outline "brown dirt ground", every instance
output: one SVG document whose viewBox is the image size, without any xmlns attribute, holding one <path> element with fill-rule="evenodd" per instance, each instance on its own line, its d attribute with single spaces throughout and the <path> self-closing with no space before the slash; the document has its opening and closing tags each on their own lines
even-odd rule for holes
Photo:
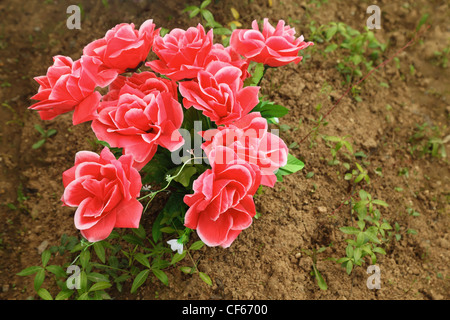
<svg viewBox="0 0 450 320">
<path fill-rule="evenodd" d="M 242 233 L 229 249 L 204 248 L 193 257 L 199 261 L 199 268 L 211 277 L 214 286 L 209 287 L 197 277 L 185 275 L 176 268 L 168 270 L 170 286 L 150 281 L 136 294 L 110 292 L 115 299 L 439 299 L 450 299 L 449 172 L 448 159 L 411 156 L 409 140 L 416 124 L 428 123 L 443 128 L 442 137 L 449 136 L 450 89 L 450 70 L 437 65 L 433 52 L 449 45 L 449 6 L 447 1 L 383 1 L 372 1 L 382 9 L 382 29 L 374 31 L 380 41 L 389 45 L 384 58 L 389 57 L 410 40 L 422 15 L 428 13 L 431 26 L 421 40 L 405 50 L 399 57 L 400 69 L 392 62 L 375 73 L 361 85 L 361 103 L 347 95 L 326 120 L 330 122 L 320 133 L 338 136 L 350 135 L 355 150 L 369 154 L 371 183 L 365 190 L 390 204 L 389 209 L 382 209 L 382 217 L 393 223 L 398 222 L 403 231 L 410 227 L 418 231 L 417 235 L 404 235 L 399 242 L 394 241 L 387 247 L 387 255 L 379 258 L 382 282 L 380 291 L 366 288 L 366 266 L 355 269 L 351 276 L 330 258 L 339 258 L 345 255 L 344 234 L 338 229 L 352 222 L 348 205 L 340 206 L 352 191 L 350 183 L 343 179 L 342 167 L 327 165 L 331 152 L 321 138 L 311 149 L 307 140 L 291 151 L 306 163 L 304 171 L 291 176 L 256 198 L 257 207 L 262 216 Z M 179 1 L 109 1 L 109 9 L 105 9 L 99 1 L 81 1 L 84 10 L 81 30 L 67 30 L 66 25 L 68 1 L 21 1 L 5 0 L 0 3 L 0 129 L 0 273 L 0 299 L 19 299 L 38 298 L 33 289 L 33 278 L 15 276 L 21 269 L 41 263 L 38 248 L 42 241 L 57 245 L 63 233 L 79 236 L 73 225 L 73 210 L 62 207 L 59 200 L 62 193 L 61 173 L 72 165 L 75 153 L 80 150 L 95 150 L 89 142 L 94 136 L 88 123 L 72 127 L 70 114 L 45 123 L 26 108 L 31 104 L 30 98 L 38 88 L 32 77 L 45 74 L 53 55 L 62 54 L 77 59 L 86 43 L 103 36 L 108 29 L 121 22 L 134 22 L 137 26 L 150 17 L 157 25 L 170 29 L 176 27 L 186 28 L 197 24 L 199 20 L 190 20 L 182 10 L 187 4 Z M 287 143 L 300 142 L 313 126 L 313 120 L 319 117 L 314 108 L 321 101 L 325 113 L 346 89 L 336 68 L 336 60 L 343 57 L 338 51 L 328 55 L 315 54 L 304 63 L 270 70 L 262 84 L 262 92 L 272 100 L 292 110 L 280 123 L 292 127 L 281 134 Z M 242 1 L 213 1 L 212 11 L 219 22 L 232 21 L 230 7 L 235 7 L 242 15 L 240 22 L 248 29 L 252 20 L 267 17 L 272 21 L 284 19 L 307 39 L 310 33 L 308 25 L 313 19 L 318 25 L 333 21 L 344 22 L 361 31 L 367 21 L 367 1 L 332 1 L 319 7 L 320 1 L 273 0 L 272 7 L 266 0 Z M 328 285 L 328 291 L 320 290 L 311 274 L 312 261 L 301 249 L 329 247 L 318 255 L 317 266 Z M 30 149 L 40 136 L 33 127 L 36 122 L 47 129 L 54 128 L 59 132 L 39 150 Z M 330 98 L 319 93 L 325 82 L 332 87 Z M 411 217 L 405 212 L 409 206 L 420 212 L 420 217 Z M 22 188 L 26 201 L 18 201 L 17 189 Z M 375 175 L 373 169 L 382 167 L 383 177 Z M 408 168 L 409 176 L 399 175 L 400 168 Z M 315 44 L 318 51 L 325 49 L 323 44 Z M 381 87 L 380 82 L 389 82 L 389 88 Z M 7 203 L 12 203 L 19 209 L 11 210 Z M 305 178 L 308 172 L 316 173 L 309 179 Z M 293 132 L 301 118 L 302 126 Z M 417 71 L 410 73 L 410 64 Z"/>
</svg>

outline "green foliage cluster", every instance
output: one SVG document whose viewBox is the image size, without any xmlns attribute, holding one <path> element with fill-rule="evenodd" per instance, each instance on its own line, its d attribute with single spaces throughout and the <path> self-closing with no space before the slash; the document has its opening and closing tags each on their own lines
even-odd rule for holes
<svg viewBox="0 0 450 320">
<path fill-rule="evenodd" d="M 324 50 L 319 52 L 324 56 L 328 55 L 338 49 L 342 49 L 345 56 L 343 59 L 338 59 L 336 67 L 344 79 L 344 84 L 349 85 L 359 78 L 363 76 L 363 72 L 367 72 L 373 69 L 376 63 L 380 63 L 383 52 L 385 52 L 387 45 L 378 41 L 375 36 L 374 32 L 365 27 L 363 31 L 359 31 L 342 22 L 333 22 L 317 27 L 313 20 L 309 26 L 311 33 L 311 40 L 317 44 L 328 43 Z M 359 88 L 355 87 L 351 90 L 355 100 L 360 101 L 359 92 Z M 313 49 L 318 50 L 316 45 Z"/>
<path fill-rule="evenodd" d="M 442 137 L 442 131 L 446 129 L 438 126 L 432 126 L 425 122 L 426 123 L 420 124 L 416 124 L 416 127 L 412 136 L 410 137 L 409 142 L 411 145 L 409 149 L 411 155 L 417 155 L 421 156 L 428 155 L 433 157 L 442 158 L 446 158 L 447 154 L 446 153 L 445 143 Z"/>
<path fill-rule="evenodd" d="M 373 199 L 371 195 L 362 189 L 359 192 L 359 201 L 354 202 L 352 209 L 352 215 L 356 213 L 356 223 L 357 227 L 351 226 L 346 226 L 339 228 L 345 235 L 353 235 L 353 238 L 344 240 L 348 243 L 346 250 L 346 256 L 337 260 L 346 270 L 350 276 L 354 266 L 361 266 L 366 262 L 365 258 L 370 257 L 371 264 L 375 264 L 377 260 L 376 254 L 387 254 L 382 247 L 383 242 L 379 239 L 386 236 L 386 230 L 392 229 L 391 225 L 385 219 L 381 219 L 381 214 L 379 210 L 376 206 L 388 207 L 388 204 L 382 200 L 377 199 Z"/>
</svg>

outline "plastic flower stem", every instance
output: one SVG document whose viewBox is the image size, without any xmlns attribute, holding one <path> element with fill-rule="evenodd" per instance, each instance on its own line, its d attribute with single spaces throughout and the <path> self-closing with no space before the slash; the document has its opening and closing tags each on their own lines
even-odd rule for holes
<svg viewBox="0 0 450 320">
<path fill-rule="evenodd" d="M 187 254 L 192 262 L 193 264 L 194 270 L 197 271 L 198 271 L 197 266 L 197 265 L 193 259 L 193 258 L 190 253 L 189 250 L 186 250 Z"/>
<path fill-rule="evenodd" d="M 89 247 L 93 245 L 94 245 L 95 242 L 88 242 L 85 247 L 84 247 L 82 251 L 84 251 Z M 78 254 L 72 262 L 71 265 L 74 265 L 76 261 L 77 261 L 81 254 L 82 253 Z M 83 238 L 81 241 L 82 241 L 82 244 L 86 243 L 85 242 Z"/>
<path fill-rule="evenodd" d="M 175 176 L 169 176 L 165 179 L 168 181 L 167 185 L 163 188 L 159 190 L 152 192 L 142 197 L 137 199 L 139 201 L 143 200 L 146 198 L 151 197 L 150 201 L 148 202 L 151 202 L 157 194 L 167 189 L 169 186 L 172 180 L 179 176 L 183 170 L 186 165 L 193 160 L 202 159 L 206 158 L 204 157 L 193 157 L 184 162 L 182 166 L 178 172 Z"/>
</svg>

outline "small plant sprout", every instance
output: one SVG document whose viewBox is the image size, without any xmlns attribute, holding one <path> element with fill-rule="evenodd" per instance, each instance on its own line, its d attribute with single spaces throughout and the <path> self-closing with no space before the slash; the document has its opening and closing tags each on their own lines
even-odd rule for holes
<svg viewBox="0 0 450 320">
<path fill-rule="evenodd" d="M 357 213 L 357 227 L 351 226 L 340 227 L 340 229 L 344 234 L 353 235 L 353 239 L 345 239 L 348 244 L 346 248 L 346 256 L 337 260 L 346 270 L 347 274 L 351 274 L 354 266 L 361 266 L 365 262 L 365 256 L 370 257 L 371 263 L 375 264 L 377 260 L 376 253 L 381 254 L 386 254 L 385 250 L 381 247 L 382 242 L 379 238 L 384 238 L 386 230 L 393 229 L 387 221 L 381 219 L 381 213 L 375 206 L 388 207 L 387 203 L 378 199 L 373 199 L 371 195 L 363 190 L 359 190 L 360 201 L 355 202 L 351 210 L 353 219 L 353 212 Z"/>
<path fill-rule="evenodd" d="M 41 147 L 46 142 L 48 138 L 56 134 L 58 130 L 54 129 L 50 129 L 46 131 L 38 124 L 35 124 L 34 127 L 41 135 L 41 139 L 39 141 L 32 145 L 32 149 L 37 149 Z"/>
<path fill-rule="evenodd" d="M 329 288 L 328 287 L 323 277 L 317 268 L 317 255 L 327 249 L 327 247 L 322 247 L 318 249 L 314 248 L 312 250 L 302 249 L 303 252 L 310 257 L 311 257 L 312 261 L 313 270 L 311 271 L 311 275 L 314 276 L 320 289 L 322 290 L 326 290 Z"/>
<path fill-rule="evenodd" d="M 409 141 L 411 145 L 410 150 L 411 156 L 418 152 L 419 156 L 428 155 L 439 158 L 446 158 L 446 152 L 445 143 L 449 140 L 442 139 L 442 132 L 445 128 L 441 128 L 437 126 L 431 126 L 427 123 L 423 123 L 422 125 L 416 124 L 416 128 L 414 134 L 410 137 Z"/>
<path fill-rule="evenodd" d="M 333 158 L 329 161 L 328 165 L 336 165 L 340 163 L 340 162 L 337 158 L 338 153 L 341 148 L 344 147 L 348 150 L 352 156 L 353 154 L 353 148 L 351 144 L 347 139 L 349 136 L 340 137 L 323 135 L 322 137 L 325 141 L 330 142 L 334 142 L 335 144 L 333 148 L 330 145 L 330 150 Z M 351 158 L 351 156 L 346 154 L 347 158 Z"/>
</svg>

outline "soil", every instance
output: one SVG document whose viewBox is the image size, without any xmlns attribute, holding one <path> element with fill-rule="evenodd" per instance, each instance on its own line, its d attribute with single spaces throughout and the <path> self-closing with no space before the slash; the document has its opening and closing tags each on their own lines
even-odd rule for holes
<svg viewBox="0 0 450 320">
<path fill-rule="evenodd" d="M 361 101 L 357 102 L 351 94 L 345 96 L 327 118 L 328 124 L 319 133 L 331 136 L 349 136 L 355 151 L 365 152 L 370 174 L 370 184 L 361 184 L 373 197 L 387 202 L 389 207 L 380 209 L 382 217 L 393 225 L 397 221 L 402 233 L 401 240 L 388 242 L 385 256 L 379 254 L 377 263 L 381 271 L 381 289 L 367 289 L 367 265 L 355 268 L 350 276 L 334 259 L 345 256 L 346 238 L 339 228 L 353 223 L 349 205 L 344 203 L 355 190 L 350 181 L 345 180 L 343 166 L 329 166 L 330 148 L 320 136 L 312 146 L 306 137 L 319 115 L 315 108 L 321 102 L 324 115 L 347 89 L 336 67 L 337 60 L 345 58 L 345 52 L 337 50 L 331 54 L 322 54 L 327 43 L 316 43 L 314 53 L 300 64 L 270 69 L 262 83 L 262 93 L 271 100 L 290 109 L 290 113 L 280 120 L 284 129 L 280 136 L 292 147 L 291 152 L 306 163 L 301 172 L 286 177 L 272 189 L 266 188 L 255 200 L 260 217 L 227 249 L 205 247 L 194 255 L 200 270 L 211 277 L 213 285 L 208 287 L 199 277 L 184 274 L 177 268 L 168 269 L 169 286 L 150 280 L 135 294 L 129 293 L 129 283 L 122 292 L 111 291 L 113 299 L 272 299 L 276 300 L 327 299 L 450 299 L 450 239 L 449 232 L 450 169 L 448 159 L 410 153 L 411 139 L 418 125 L 438 126 L 448 155 L 450 96 L 450 70 L 439 64 L 435 51 L 441 51 L 450 45 L 449 6 L 447 1 L 382 1 L 372 1 L 382 9 L 381 30 L 373 30 L 378 41 L 389 44 L 382 58 L 388 59 L 415 36 L 415 30 L 424 14 L 428 13 L 430 28 L 394 60 L 380 69 L 359 85 Z M 66 25 L 68 1 L 39 1 L 5 0 L 0 3 L 0 135 L 1 142 L 0 157 L 0 299 L 39 299 L 33 288 L 33 277 L 18 277 L 17 273 L 27 267 L 40 264 L 40 250 L 45 247 L 58 244 L 63 234 L 80 236 L 73 224 L 73 209 L 61 206 L 62 172 L 72 166 L 75 153 L 81 150 L 100 151 L 91 141 L 95 138 L 88 123 L 72 126 L 70 113 L 49 121 L 41 121 L 37 114 L 28 110 L 38 86 L 33 77 L 45 74 L 55 55 L 66 55 L 78 60 L 85 44 L 103 36 L 108 29 L 121 22 L 132 22 L 138 26 L 149 17 L 158 25 L 168 29 L 193 27 L 200 21 L 198 17 L 191 19 L 182 11 L 188 4 L 178 1 L 108 1 L 108 8 L 99 1 L 79 1 L 82 5 L 81 30 L 69 30 Z M 308 26 L 313 20 L 317 26 L 333 21 L 346 23 L 361 32 L 366 24 L 368 4 L 364 1 L 299 1 L 298 0 L 215 1 L 209 6 L 217 21 L 224 24 L 234 19 L 229 8 L 234 7 L 241 15 L 239 21 L 244 28 L 250 28 L 252 20 L 268 17 L 271 22 L 283 19 L 308 40 L 311 32 Z M 313 261 L 306 250 L 327 248 L 317 255 L 317 267 L 329 287 L 321 291 L 312 275 Z M 32 145 L 40 139 L 34 124 L 58 130 L 40 149 L 32 149 Z M 329 95 L 320 93 L 326 83 L 332 88 Z M 415 218 L 407 213 L 409 207 L 421 215 Z M 408 228 L 416 230 L 418 234 L 406 234 Z M 374 172 L 381 167 L 382 177 Z M 388 83 L 389 87 L 380 86 L 381 82 Z"/>
</svg>

